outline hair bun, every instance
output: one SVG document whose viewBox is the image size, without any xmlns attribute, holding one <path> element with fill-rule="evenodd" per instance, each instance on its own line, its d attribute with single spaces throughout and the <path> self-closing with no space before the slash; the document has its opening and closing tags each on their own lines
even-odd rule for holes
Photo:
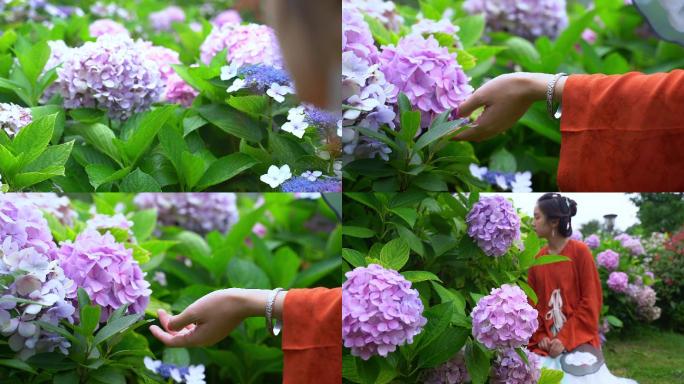
<svg viewBox="0 0 684 384">
<path fill-rule="evenodd" d="M 577 211 L 577 205 L 576 201 L 573 200 L 568 198 L 568 203 L 570 211 L 570 216 L 573 217 L 576 215 Z"/>
</svg>

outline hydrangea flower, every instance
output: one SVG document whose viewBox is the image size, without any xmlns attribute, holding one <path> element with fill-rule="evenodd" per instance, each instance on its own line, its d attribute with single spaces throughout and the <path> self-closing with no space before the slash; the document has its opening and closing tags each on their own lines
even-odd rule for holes
<svg viewBox="0 0 684 384">
<path fill-rule="evenodd" d="M 227 24 L 219 28 L 215 27 L 200 47 L 200 55 L 202 63 L 209 64 L 216 54 L 227 48 L 227 62 L 234 62 L 241 66 L 245 64 L 263 64 L 278 68 L 283 68 L 283 61 L 277 39 L 273 30 L 268 26 L 256 24 L 239 25 Z"/>
<path fill-rule="evenodd" d="M 9 194 L 0 194 L 0 239 L 11 239 L 13 244 L 20 250 L 28 248 L 32 248 L 42 255 L 49 255 L 52 260 L 54 253 L 57 247 L 53 240 L 52 235 L 47 222 L 38 206 L 34 204 L 27 198 L 21 195 Z"/>
<path fill-rule="evenodd" d="M 154 45 L 150 42 L 138 41 L 139 49 L 145 52 L 145 58 L 154 61 L 159 68 L 161 80 L 165 83 L 165 90 L 162 99 L 168 102 L 180 104 L 186 107 L 190 106 L 194 100 L 199 94 L 199 92 L 186 83 L 176 72 L 172 65 L 181 63 L 178 52 L 168 48 Z"/>
<path fill-rule="evenodd" d="M 18 105 L 10 103 L 0 103 L 0 129 L 4 130 L 9 137 L 13 137 L 24 127 L 32 122 L 32 116 L 30 108 L 24 108 Z"/>
<path fill-rule="evenodd" d="M 78 214 L 73 210 L 70 199 L 66 196 L 60 196 L 55 193 L 44 193 L 32 192 L 30 193 L 18 193 L 13 195 L 17 198 L 20 198 L 36 206 L 42 211 L 46 212 L 55 217 L 61 224 L 68 226 L 72 225 Z"/>
<path fill-rule="evenodd" d="M 583 236 L 581 232 L 578 230 L 573 230 L 571 235 L 570 238 L 574 240 L 581 241 L 583 240 Z"/>
<path fill-rule="evenodd" d="M 368 64 L 377 64 L 379 60 L 379 52 L 369 27 L 363 17 L 362 13 L 356 9 L 348 6 L 347 4 L 343 4 L 342 17 L 343 28 L 342 39 L 342 52 L 352 52 L 358 57 L 365 60 Z"/>
<path fill-rule="evenodd" d="M 260 180 L 268 185 L 272 188 L 276 188 L 292 177 L 292 174 L 289 165 L 286 164 L 281 167 L 277 167 L 276 165 L 271 165 L 268 169 L 267 173 L 260 176 Z"/>
<path fill-rule="evenodd" d="M 321 193 L 328 192 L 342 192 L 342 181 L 336 178 L 328 177 L 319 178 L 312 180 L 308 177 L 293 177 L 282 183 L 281 188 L 281 192 L 317 192 Z"/>
<path fill-rule="evenodd" d="M 112 3 L 106 4 L 100 1 L 99 1 L 91 6 L 90 11 L 93 15 L 104 18 L 109 17 L 117 17 L 126 20 L 131 20 L 131 14 L 124 8 Z"/>
<path fill-rule="evenodd" d="M 305 106 L 298 106 L 300 107 L 291 108 L 288 112 L 288 121 L 281 126 L 281 129 L 286 132 L 288 132 L 300 139 L 304 136 L 309 125 L 306 121 Z"/>
<path fill-rule="evenodd" d="M 245 81 L 245 88 L 249 88 L 254 91 L 264 93 L 275 84 L 282 86 L 292 87 L 292 82 L 287 72 L 280 68 L 262 64 L 249 64 L 240 66 L 239 67 L 236 72 L 236 76 L 242 77 Z M 239 66 L 235 63 L 231 63 L 229 67 L 234 66 Z M 221 79 L 228 80 L 227 78 L 223 78 Z"/>
<path fill-rule="evenodd" d="M 120 34 L 100 36 L 96 42 L 87 42 L 82 46 L 73 50 L 71 55 L 67 57 L 62 67 L 57 70 L 60 88 L 66 108 L 78 108 L 87 107 L 107 110 L 110 117 L 114 119 L 125 120 L 134 114 L 148 110 L 153 102 L 158 101 L 164 89 L 164 83 L 161 78 L 159 68 L 155 62 L 146 58 L 144 49 L 128 37 Z"/>
<path fill-rule="evenodd" d="M 494 363 L 491 384 L 537 384 L 541 376 L 541 370 L 542 366 L 541 357 L 534 353 L 529 352 L 526 348 L 522 348 L 528 360 L 528 363 L 524 362 L 518 354 L 515 349 L 507 349 L 498 355 Z"/>
<path fill-rule="evenodd" d="M 476 178 L 484 181 L 503 190 L 510 190 L 515 193 L 524 193 L 531 192 L 532 190 L 531 172 L 527 171 L 523 172 L 509 173 L 490 170 L 486 167 L 480 167 L 473 163 L 469 167 L 470 173 Z"/>
<path fill-rule="evenodd" d="M 212 24 L 219 28 L 227 24 L 234 24 L 239 25 L 242 21 L 240 14 L 236 10 L 227 10 L 223 11 L 217 15 L 213 20 L 212 18 Z"/>
<path fill-rule="evenodd" d="M 515 348 L 525 345 L 537 329 L 539 324 L 537 319 L 538 313 L 528 302 L 527 297 L 521 288 L 514 285 L 505 284 L 498 288 L 492 289 L 490 294 L 480 299 L 471 314 L 473 326 L 472 330 L 474 338 L 490 349 Z"/>
<path fill-rule="evenodd" d="M 66 277 L 57 262 L 49 259 L 48 254 L 42 253 L 32 247 L 20 249 L 11 237 L 5 237 L 1 247 L 2 253 L 0 260 L 0 275 L 5 279 L 9 278 L 6 286 L 0 286 L 0 333 L 7 338 L 10 349 L 17 353 L 18 357 L 24 360 L 39 352 L 51 352 L 58 348 L 64 355 L 68 354 L 69 342 L 62 337 L 42 329 L 36 322 L 40 320 L 57 326 L 62 319 L 72 323 L 75 309 L 66 298 L 77 289 L 74 282 Z"/>
<path fill-rule="evenodd" d="M 425 36 L 437 34 L 444 34 L 454 38 L 454 46 L 458 48 L 462 48 L 462 45 L 458 36 L 458 32 L 460 31 L 460 27 L 455 25 L 447 18 L 443 18 L 438 21 L 426 18 L 421 18 L 416 23 L 411 26 L 411 33 Z"/>
<path fill-rule="evenodd" d="M 386 356 L 400 345 L 413 343 L 413 337 L 421 332 L 428 320 L 421 315 L 424 308 L 417 290 L 411 288 L 411 283 L 396 271 L 386 269 L 376 264 L 371 264 L 367 267 L 359 267 L 345 274 L 347 280 L 343 283 L 342 320 L 342 335 L 345 347 L 351 348 L 351 354 L 367 360 L 374 355 Z"/>
<path fill-rule="evenodd" d="M 117 22 L 113 20 L 109 19 L 99 19 L 90 24 L 89 28 L 89 32 L 92 37 L 97 37 L 105 35 L 123 34 L 129 37 L 129 32 L 124 26 Z"/>
<path fill-rule="evenodd" d="M 113 215 L 109 215 L 96 213 L 91 218 L 86 221 L 86 230 L 95 230 L 103 233 L 110 229 L 120 229 L 126 231 L 132 239 L 133 237 L 133 231 L 132 233 L 133 222 L 121 213 L 117 213 Z"/>
<path fill-rule="evenodd" d="M 596 234 L 592 234 L 584 239 L 585 245 L 586 243 L 589 248 L 594 249 L 598 248 L 600 245 L 600 239 Z"/>
<path fill-rule="evenodd" d="M 357 10 L 370 17 L 379 21 L 387 28 L 393 31 L 397 32 L 404 23 L 403 17 L 399 14 L 395 4 L 393 1 L 381 0 L 343 0 L 343 6 Z"/>
<path fill-rule="evenodd" d="M 437 40 L 432 36 L 425 38 L 420 35 L 410 35 L 401 39 L 396 46 L 388 46 L 384 47 L 380 56 L 380 68 L 384 74 L 387 81 L 395 86 L 397 93 L 388 96 L 391 102 L 396 102 L 399 91 L 403 92 L 408 98 L 412 105 L 422 112 L 422 126 L 426 128 L 435 116 L 452 108 L 455 117 L 458 112 L 458 105 L 473 93 L 473 88 L 469 83 L 469 79 L 457 61 L 455 53 L 450 53 L 448 49 L 440 46 Z"/>
<path fill-rule="evenodd" d="M 190 107 L 199 94 L 200 93 L 196 90 L 175 73 L 169 77 L 166 82 L 166 89 L 163 97 L 167 102 L 179 104 L 185 107 Z"/>
<path fill-rule="evenodd" d="M 613 270 L 617 269 L 618 265 L 619 265 L 620 255 L 616 252 L 610 249 L 600 252 L 597 256 L 597 264 L 600 266 L 612 271 Z"/>
<path fill-rule="evenodd" d="M 231 193 L 140 193 L 134 198 L 134 202 L 140 209 L 157 209 L 158 223 L 165 226 L 178 226 L 201 234 L 205 234 L 215 230 L 226 234 L 239 217 L 236 203 L 237 199 L 235 194 Z"/>
<path fill-rule="evenodd" d="M 489 28 L 495 31 L 502 31 L 526 38 L 533 39 L 542 36 L 548 36 L 553 39 L 568 26 L 568 19 L 565 0 L 466 0 L 463 5 L 463 9 L 470 14 L 484 14 Z"/>
<path fill-rule="evenodd" d="M 143 313 L 149 302 L 149 298 L 151 294 L 150 285 L 144 278 L 144 274 L 132 256 L 132 250 L 117 242 L 109 232 L 102 234 L 96 230 L 86 229 L 78 235 L 74 242 L 68 241 L 62 242 L 58 253 L 58 259 L 66 276 L 70 278 L 87 292 L 92 301 L 102 307 L 101 319 L 102 323 L 107 320 L 113 311 L 124 305 L 129 304 L 128 313 L 137 314 Z M 75 292 L 68 296 L 71 300 L 77 297 Z"/>
<path fill-rule="evenodd" d="M 496 257 L 501 256 L 506 253 L 515 240 L 520 239 L 520 219 L 516 213 L 511 203 L 502 196 L 493 196 L 491 197 L 482 197 L 473 207 L 466 217 L 466 221 L 468 225 L 468 235 L 476 241 L 478 245 L 487 255 Z"/>
<path fill-rule="evenodd" d="M 47 41 L 51 51 L 50 56 L 43 70 L 42 76 L 48 71 L 62 64 L 65 59 L 71 54 L 72 48 L 68 47 L 63 40 Z M 48 102 L 54 95 L 59 94 L 59 79 L 56 79 L 44 92 L 40 100 L 40 102 L 44 104 Z"/>
<path fill-rule="evenodd" d="M 627 274 L 623 272 L 619 272 L 615 271 L 610 273 L 607 283 L 608 287 L 614 291 L 621 293 L 626 291 L 628 287 L 628 283 L 629 279 Z"/>
<path fill-rule="evenodd" d="M 182 367 L 171 364 L 166 364 L 161 361 L 155 360 L 147 356 L 143 360 L 145 367 L 149 370 L 159 375 L 165 379 L 172 379 L 175 383 L 198 384 L 205 384 L 205 367 L 202 365 L 191 365 L 187 367 Z"/>
<path fill-rule="evenodd" d="M 428 371 L 423 378 L 423 384 L 458 384 L 465 383 L 471 380 L 466 368 L 464 356 L 462 350 L 460 352 L 443 364 Z"/>
<path fill-rule="evenodd" d="M 641 255 L 645 254 L 645 250 L 643 247 L 639 238 L 633 237 L 626 233 L 618 235 L 613 239 L 620 241 L 622 247 L 629 249 L 633 255 Z"/>
<path fill-rule="evenodd" d="M 158 12 L 151 13 L 149 16 L 149 20 L 152 27 L 157 31 L 167 31 L 171 30 L 173 23 L 177 22 L 181 23 L 185 21 L 186 17 L 185 13 L 183 9 L 177 6 L 170 6 Z"/>
</svg>

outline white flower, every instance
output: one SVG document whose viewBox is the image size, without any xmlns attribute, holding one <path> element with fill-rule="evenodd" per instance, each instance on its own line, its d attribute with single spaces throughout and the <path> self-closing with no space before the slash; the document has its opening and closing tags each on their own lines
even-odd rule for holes
<svg viewBox="0 0 684 384">
<path fill-rule="evenodd" d="M 302 106 L 293 108 L 288 111 L 288 122 L 282 125 L 281 130 L 288 132 L 301 139 L 304 135 L 309 125 L 305 120 L 306 119 L 305 108 Z"/>
<path fill-rule="evenodd" d="M 227 89 L 227 93 L 233 93 L 241 89 L 245 88 L 246 82 L 244 79 L 236 78 L 233 82 L 231 86 Z"/>
<path fill-rule="evenodd" d="M 532 186 L 531 177 L 531 173 L 528 171 L 524 172 L 515 174 L 515 178 L 513 182 L 511 182 L 511 191 L 521 193 L 532 192 L 531 184 Z"/>
<path fill-rule="evenodd" d="M 183 379 L 181 375 L 180 370 L 177 368 L 171 368 L 169 372 L 171 377 L 175 382 L 179 383 L 183 383 Z"/>
<path fill-rule="evenodd" d="M 147 356 L 145 356 L 143 360 L 144 364 L 147 369 L 156 373 L 158 368 L 161 366 L 162 362 L 160 361 L 154 360 L 151 358 Z"/>
<path fill-rule="evenodd" d="M 488 171 L 487 167 L 478 167 L 477 164 L 472 163 L 469 167 L 470 173 L 476 178 L 482 181 L 484 176 Z"/>
<path fill-rule="evenodd" d="M 504 175 L 497 175 L 496 174 L 495 179 L 497 186 L 503 190 L 507 190 L 509 188 L 508 184 Z"/>
<path fill-rule="evenodd" d="M 221 72 L 220 79 L 226 81 L 226 80 L 230 80 L 236 77 L 238 73 L 239 65 L 235 62 L 231 62 L 231 64 L 223 67 L 221 68 Z"/>
<path fill-rule="evenodd" d="M 338 120 L 337 125 L 337 135 L 340 137 L 344 136 L 343 135 L 343 124 L 342 120 Z"/>
<path fill-rule="evenodd" d="M 303 173 L 302 172 L 301 176 L 313 182 L 317 180 L 319 178 L 318 177 L 322 176 L 322 172 L 320 171 L 307 171 Z"/>
<path fill-rule="evenodd" d="M 290 87 L 286 85 L 281 85 L 277 83 L 272 83 L 270 87 L 265 93 L 279 103 L 281 103 L 285 100 L 284 96 L 288 94 L 293 94 L 294 90 Z"/>
<path fill-rule="evenodd" d="M 286 164 L 279 168 L 275 165 L 271 165 L 268 170 L 267 174 L 261 175 L 260 178 L 261 181 L 267 184 L 272 188 L 276 188 L 284 182 L 292 177 L 292 174 L 289 165 Z"/>
<path fill-rule="evenodd" d="M 196 366 L 190 366 L 188 369 L 188 373 L 184 378 L 186 384 L 205 384 L 205 367 L 202 365 L 198 365 Z"/>
</svg>

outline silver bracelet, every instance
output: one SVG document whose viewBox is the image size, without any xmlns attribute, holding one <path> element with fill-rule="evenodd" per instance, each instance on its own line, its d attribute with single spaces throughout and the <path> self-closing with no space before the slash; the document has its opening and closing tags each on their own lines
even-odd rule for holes
<svg viewBox="0 0 684 384">
<path fill-rule="evenodd" d="M 560 104 L 558 109 L 554 114 L 553 107 L 553 96 L 555 91 L 555 87 L 559 79 L 564 76 L 567 76 L 567 73 L 561 73 L 563 72 L 557 74 L 548 82 L 547 87 L 547 111 L 548 115 L 552 118 L 556 118 L 556 119 L 560 118 L 561 111 Z"/>
<path fill-rule="evenodd" d="M 277 288 L 272 290 L 269 294 L 267 299 L 266 310 L 266 325 L 269 332 L 272 336 L 276 336 L 280 333 L 281 329 L 281 323 L 277 319 L 273 319 L 273 307 L 279 292 L 283 291 L 283 288 Z"/>
</svg>

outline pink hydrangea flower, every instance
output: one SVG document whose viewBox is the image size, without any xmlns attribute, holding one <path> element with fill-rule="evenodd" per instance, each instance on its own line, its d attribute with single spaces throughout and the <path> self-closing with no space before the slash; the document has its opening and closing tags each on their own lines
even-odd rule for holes
<svg viewBox="0 0 684 384">
<path fill-rule="evenodd" d="M 619 272 L 611 272 L 607 281 L 607 284 L 609 288 L 616 292 L 622 293 L 627 291 L 629 278 L 627 274 L 623 272 Z"/>
<path fill-rule="evenodd" d="M 212 24 L 219 28 L 227 24 L 236 24 L 238 25 L 243 21 L 238 11 L 234 10 L 225 10 L 217 15 L 212 21 Z"/>
<path fill-rule="evenodd" d="M 158 12 L 151 13 L 149 16 L 149 21 L 153 28 L 157 31 L 167 31 L 171 30 L 173 23 L 177 22 L 181 23 L 185 21 L 186 15 L 183 9 L 177 6 L 170 6 Z"/>
<path fill-rule="evenodd" d="M 497 195 L 492 197 L 481 197 L 468 214 L 465 221 L 468 225 L 468 235 L 476 241 L 478 245 L 487 255 L 497 257 L 501 256 L 506 253 L 515 240 L 520 239 L 520 219 L 512 205 L 508 200 L 501 196 Z"/>
<path fill-rule="evenodd" d="M 273 30 L 269 26 L 254 24 L 241 25 L 227 24 L 219 28 L 215 27 L 200 48 L 200 53 L 201 61 L 206 64 L 210 63 L 216 54 L 227 48 L 227 62 L 235 63 L 239 66 L 246 64 L 264 64 L 279 68 L 283 68 L 283 61 L 277 39 Z"/>
<path fill-rule="evenodd" d="M 93 22 L 89 27 L 89 32 L 92 37 L 97 37 L 105 35 L 109 35 L 122 34 L 129 36 L 128 30 L 122 25 L 113 20 L 109 19 L 100 19 Z"/>
<path fill-rule="evenodd" d="M 600 252 L 597 256 L 597 264 L 600 266 L 605 268 L 609 270 L 613 270 L 617 269 L 618 265 L 619 265 L 620 255 L 616 252 L 610 249 Z"/>
</svg>

